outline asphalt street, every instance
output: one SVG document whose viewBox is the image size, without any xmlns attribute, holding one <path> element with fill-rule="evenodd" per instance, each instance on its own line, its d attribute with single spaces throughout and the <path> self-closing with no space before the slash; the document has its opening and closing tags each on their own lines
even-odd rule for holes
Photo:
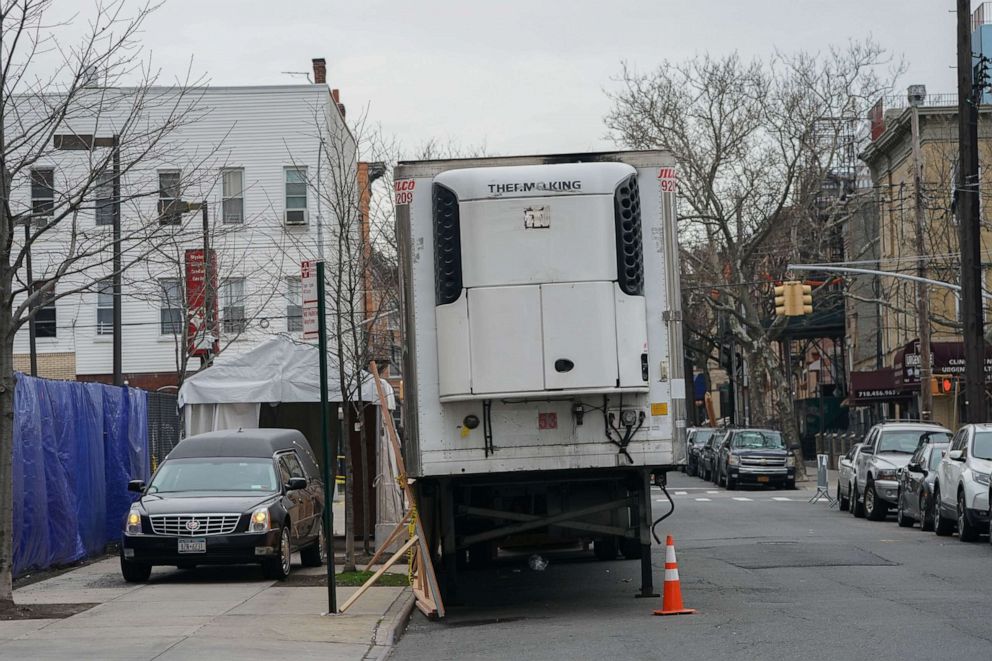
<svg viewBox="0 0 992 661">
<path fill-rule="evenodd" d="M 986 536 L 973 544 L 895 525 L 893 514 L 887 522 L 871 522 L 808 500 L 813 492 L 764 489 L 728 491 L 677 473 L 668 486 L 677 506 L 674 515 L 660 525 L 658 531 L 675 537 L 685 606 L 698 609 L 697 615 L 652 617 L 661 600 L 634 599 L 639 580 L 638 561 L 599 562 L 584 553 L 546 554 L 551 564 L 542 572 L 530 570 L 525 558 L 501 559 L 496 568 L 460 574 L 462 604 L 451 606 L 446 620 L 432 623 L 415 611 L 407 631 L 390 658 L 399 660 L 484 659 L 763 659 L 877 659 L 992 658 L 992 570 L 992 550 Z M 664 548 L 653 548 L 656 590 L 662 590 Z M 656 513 L 667 512 L 667 501 L 656 491 Z"/>
</svg>

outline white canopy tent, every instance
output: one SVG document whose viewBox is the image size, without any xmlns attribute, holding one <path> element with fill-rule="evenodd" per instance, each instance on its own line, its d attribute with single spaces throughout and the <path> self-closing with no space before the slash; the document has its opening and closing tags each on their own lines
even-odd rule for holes
<svg viewBox="0 0 992 661">
<path fill-rule="evenodd" d="M 319 370 L 319 348 L 280 336 L 275 336 L 248 352 L 234 356 L 222 355 L 208 368 L 187 379 L 179 391 L 178 403 L 183 412 L 186 436 L 224 429 L 257 428 L 261 425 L 262 405 L 275 406 L 283 404 L 311 404 L 316 406 L 305 408 L 304 416 L 308 418 L 319 416 L 320 389 Z M 403 512 L 399 488 L 391 477 L 395 472 L 394 460 L 381 426 L 381 419 L 376 415 L 375 433 L 376 447 L 375 476 L 371 476 L 376 489 L 376 545 L 394 526 Z M 329 403 L 343 402 L 335 357 L 328 355 L 329 372 L 328 385 Z M 373 376 L 363 369 L 362 401 L 378 405 L 378 397 Z M 390 410 L 395 409 L 395 400 L 392 387 L 384 379 L 382 383 Z M 294 420 L 301 429 L 319 427 L 315 420 L 304 421 Z M 312 444 L 320 439 L 309 438 Z M 331 425 L 337 426 L 336 418 Z"/>
<path fill-rule="evenodd" d="M 213 365 L 186 380 L 179 392 L 178 405 L 184 410 L 185 430 L 188 435 L 224 429 L 253 428 L 259 425 L 259 411 L 262 404 L 293 403 L 320 403 L 319 350 L 312 345 L 299 343 L 282 336 L 275 336 L 246 353 L 230 357 L 221 355 Z M 339 384 L 336 361 L 328 355 L 329 374 L 328 389 L 330 402 L 343 402 Z M 363 370 L 362 400 L 376 404 L 378 398 L 372 376 Z M 391 410 L 395 407 L 393 392 L 388 382 L 382 381 Z"/>
</svg>

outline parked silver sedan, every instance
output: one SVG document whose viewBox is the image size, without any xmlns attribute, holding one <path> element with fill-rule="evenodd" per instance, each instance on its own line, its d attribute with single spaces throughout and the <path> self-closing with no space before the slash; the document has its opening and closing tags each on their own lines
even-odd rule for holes
<svg viewBox="0 0 992 661">
<path fill-rule="evenodd" d="M 837 500 L 841 511 L 847 511 L 850 505 L 850 501 L 855 475 L 855 468 L 856 460 L 864 443 L 858 443 L 853 445 L 847 454 L 838 461 L 838 479 L 836 493 Z"/>
</svg>

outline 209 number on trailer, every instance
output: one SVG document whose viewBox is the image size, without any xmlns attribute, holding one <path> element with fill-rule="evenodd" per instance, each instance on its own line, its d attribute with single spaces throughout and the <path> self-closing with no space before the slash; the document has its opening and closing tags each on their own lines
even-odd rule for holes
<svg viewBox="0 0 992 661">
<path fill-rule="evenodd" d="M 395 203 L 397 206 L 408 205 L 412 202 L 414 190 L 417 182 L 413 179 L 394 181 L 394 187 Z"/>
</svg>

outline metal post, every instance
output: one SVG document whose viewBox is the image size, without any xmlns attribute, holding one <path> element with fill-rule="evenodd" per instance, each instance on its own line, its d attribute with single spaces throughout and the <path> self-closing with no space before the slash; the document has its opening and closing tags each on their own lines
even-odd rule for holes
<svg viewBox="0 0 992 661">
<path fill-rule="evenodd" d="M 216 291 L 214 291 L 211 265 L 209 232 L 210 234 L 208 206 L 207 200 L 203 200 L 201 206 L 203 255 L 204 271 L 204 279 L 202 303 L 204 307 L 204 340 L 209 340 L 209 346 L 206 353 L 201 355 L 202 367 L 210 366 L 213 348 L 213 340 L 216 330 L 214 316 Z"/>
<path fill-rule="evenodd" d="M 124 383 L 122 371 L 122 272 L 121 245 L 120 160 L 119 136 L 115 134 L 112 139 L 113 187 L 113 238 L 112 284 L 113 294 L 112 323 L 113 327 L 112 349 L 113 357 L 113 384 L 121 387 Z"/>
<path fill-rule="evenodd" d="M 973 89 L 971 27 L 971 0 L 957 0 L 957 52 L 959 144 L 958 209 L 959 240 L 961 255 L 961 284 L 962 288 L 961 317 L 963 328 L 965 371 L 965 422 L 982 422 L 986 418 L 985 385 L 985 350 L 983 334 L 984 322 L 982 295 L 983 276 L 981 260 L 982 245 L 978 198 L 978 162 L 976 93 Z"/>
<path fill-rule="evenodd" d="M 32 254 L 30 232 L 32 220 L 31 214 L 25 217 L 25 256 L 26 276 L 29 296 L 34 293 L 32 267 Z M 36 346 L 36 321 L 33 306 L 29 310 L 29 321 L 28 319 L 29 330 L 30 375 L 35 378 L 38 374 L 37 348 Z"/>
<path fill-rule="evenodd" d="M 324 261 L 318 261 L 316 266 L 318 315 L 318 330 L 321 414 L 321 431 L 325 461 L 323 467 L 324 489 L 324 534 L 328 557 L 326 565 L 327 570 L 328 614 L 337 613 L 337 602 L 335 576 L 335 559 L 333 529 L 333 510 L 334 472 L 331 465 L 336 461 L 336 448 L 332 451 L 329 433 L 328 400 L 327 334 L 326 323 Z"/>
<path fill-rule="evenodd" d="M 918 328 L 920 367 L 920 419 L 931 420 L 933 407 L 931 385 L 931 376 L 932 372 L 931 359 L 929 296 L 927 284 L 921 280 L 916 282 Z M 918 104 L 914 103 L 911 107 L 911 127 L 914 189 L 916 255 L 927 255 L 925 244 L 925 227 L 922 168 Z M 917 259 L 917 276 L 922 279 L 927 277 L 926 259 Z"/>
</svg>

